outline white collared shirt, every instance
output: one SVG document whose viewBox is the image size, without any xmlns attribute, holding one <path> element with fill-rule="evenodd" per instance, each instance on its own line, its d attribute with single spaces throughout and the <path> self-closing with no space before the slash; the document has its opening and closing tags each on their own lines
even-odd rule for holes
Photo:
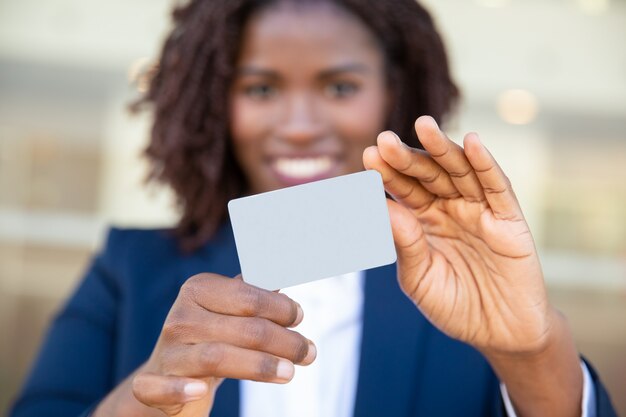
<svg viewBox="0 0 626 417">
<path fill-rule="evenodd" d="M 317 357 L 314 363 L 305 367 L 297 367 L 293 380 L 283 385 L 242 380 L 240 400 L 241 417 L 262 417 L 266 416 L 281 417 L 352 417 L 357 387 L 362 327 L 364 292 L 364 272 L 357 272 L 284 289 L 280 291 L 300 303 L 305 313 L 304 319 L 296 330 L 316 343 Z M 582 411 L 582 417 L 595 417 L 595 396 L 591 377 L 585 365 L 581 362 L 584 375 Z M 507 413 L 510 417 L 516 416 L 505 386 L 501 384 L 501 390 Z"/>
</svg>

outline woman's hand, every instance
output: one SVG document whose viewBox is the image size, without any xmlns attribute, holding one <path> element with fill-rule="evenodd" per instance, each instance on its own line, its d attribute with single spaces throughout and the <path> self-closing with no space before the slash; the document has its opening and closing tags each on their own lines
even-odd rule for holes
<svg viewBox="0 0 626 417">
<path fill-rule="evenodd" d="M 507 388 L 518 415 L 580 416 L 582 392 L 582 374 L 575 345 L 565 320 L 548 303 L 541 267 L 532 237 L 510 183 L 499 166 L 474 133 L 466 134 L 463 148 L 449 140 L 431 117 L 421 117 L 414 123 L 417 134 L 426 151 L 413 149 L 405 145 L 391 132 L 382 132 L 378 138 L 378 145 L 365 149 L 364 166 L 381 172 L 386 190 L 396 201 L 388 200 L 392 230 L 398 256 L 398 279 L 403 290 L 434 325 L 450 336 L 473 345 L 483 353 Z"/>
<path fill-rule="evenodd" d="M 417 134 L 425 150 L 412 149 L 404 144 L 391 132 L 382 132 L 378 138 L 378 146 L 367 148 L 364 153 L 364 167 L 380 171 L 387 191 L 396 201 L 388 200 L 392 228 L 398 255 L 398 276 L 402 288 L 434 325 L 447 334 L 481 349 L 502 352 L 537 352 L 546 346 L 554 317 L 547 299 L 540 264 L 532 237 L 510 183 L 496 162 L 474 133 L 466 134 L 463 148 L 448 139 L 432 118 L 425 116 L 418 119 L 415 124 Z"/>
<path fill-rule="evenodd" d="M 283 294 L 268 291 L 246 284 L 240 279 L 233 279 L 213 274 L 199 274 L 189 279 L 183 286 L 164 324 L 160 337 L 150 358 L 132 380 L 132 389 L 135 397 L 142 403 L 150 407 L 159 409 L 169 416 L 190 416 L 207 415 L 212 408 L 215 391 L 224 378 L 244 379 L 277 383 L 287 383 L 294 375 L 294 364 L 308 365 L 315 359 L 316 350 L 312 342 L 296 332 L 288 329 L 299 324 L 303 317 L 302 308 L 298 304 Z"/>
</svg>

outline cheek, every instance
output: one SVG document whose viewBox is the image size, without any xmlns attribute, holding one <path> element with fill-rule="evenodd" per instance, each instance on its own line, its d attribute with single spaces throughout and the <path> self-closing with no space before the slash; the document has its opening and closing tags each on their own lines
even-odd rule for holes
<svg viewBox="0 0 626 417">
<path fill-rule="evenodd" d="M 247 176 L 253 178 L 257 177 L 262 170 L 263 160 L 263 152 L 262 152 L 264 140 L 268 137 L 268 122 L 269 118 L 267 112 L 246 100 L 236 98 L 231 101 L 230 110 L 230 131 L 235 158 Z"/>
<path fill-rule="evenodd" d="M 372 92 L 371 94 L 363 95 L 347 106 L 335 113 L 336 121 L 336 125 L 341 137 L 346 141 L 346 145 L 356 152 L 361 152 L 368 146 L 375 144 L 377 135 L 385 128 L 387 121 L 386 107 L 383 94 L 378 92 Z"/>
<path fill-rule="evenodd" d="M 253 145 L 259 138 L 262 130 L 259 122 L 263 119 L 255 107 L 240 99 L 235 98 L 231 101 L 230 110 L 230 131 L 233 142 L 236 149 L 241 145 Z"/>
</svg>

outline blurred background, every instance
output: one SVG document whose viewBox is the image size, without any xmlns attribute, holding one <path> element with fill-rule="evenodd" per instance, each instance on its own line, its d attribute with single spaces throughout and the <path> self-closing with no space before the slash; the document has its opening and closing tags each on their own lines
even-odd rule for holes
<svg viewBox="0 0 626 417">
<path fill-rule="evenodd" d="M 447 125 L 450 135 L 457 140 L 468 130 L 478 131 L 511 178 L 537 241 L 552 301 L 569 317 L 579 348 L 598 368 L 621 414 L 626 416 L 626 47 L 626 0 L 424 0 L 435 16 L 448 44 L 453 70 L 465 97 L 458 116 Z M 168 13 L 173 0 L 46 0 L 0 0 L 0 335 L 0 415 L 21 384 L 51 316 L 76 283 L 90 257 L 98 249 L 108 225 L 161 226 L 174 224 L 176 216 L 168 190 L 143 187 L 146 165 L 139 155 L 146 142 L 150 115 L 129 116 L 125 107 L 146 85 L 145 73 L 156 55 L 169 25 Z"/>
</svg>

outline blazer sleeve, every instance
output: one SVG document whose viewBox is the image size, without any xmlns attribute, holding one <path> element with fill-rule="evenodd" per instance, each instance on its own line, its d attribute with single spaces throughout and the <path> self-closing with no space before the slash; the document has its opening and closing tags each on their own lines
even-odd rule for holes
<svg viewBox="0 0 626 417">
<path fill-rule="evenodd" d="M 586 365 L 593 382 L 593 387 L 595 391 L 596 411 L 596 417 L 617 417 L 617 414 L 606 389 L 602 383 L 597 373 L 588 360 L 582 358 Z"/>
<path fill-rule="evenodd" d="M 65 305 L 54 318 L 31 370 L 9 413 L 10 417 L 61 416 L 71 417 L 86 416 L 103 397 L 113 388 L 114 350 L 116 335 L 116 324 L 120 294 L 119 288 L 112 274 L 110 258 L 111 233 L 106 248 L 102 254 L 94 258 L 83 279 Z"/>
<path fill-rule="evenodd" d="M 606 389 L 602 383 L 597 373 L 590 363 L 586 358 L 582 357 L 580 358 L 585 364 L 590 375 L 595 396 L 595 412 L 593 415 L 596 417 L 617 417 L 617 414 Z M 493 405 L 492 412 L 493 417 L 509 417 L 506 410 L 504 398 L 500 395 Z"/>
</svg>

